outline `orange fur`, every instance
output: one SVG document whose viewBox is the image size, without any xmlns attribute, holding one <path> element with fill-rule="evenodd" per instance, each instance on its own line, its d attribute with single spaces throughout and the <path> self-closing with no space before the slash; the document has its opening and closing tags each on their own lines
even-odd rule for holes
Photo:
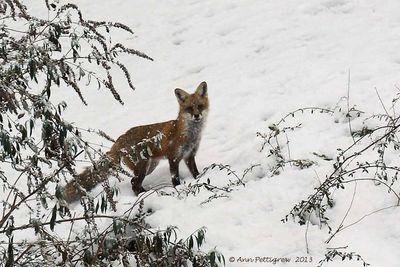
<svg viewBox="0 0 400 267">
<path fill-rule="evenodd" d="M 193 94 L 190 94 L 181 89 L 175 89 L 175 93 L 180 107 L 177 119 L 159 123 L 134 127 L 130 129 L 116 140 L 110 151 L 106 153 L 110 160 L 111 164 L 118 165 L 122 161 L 128 168 L 132 170 L 135 176 L 132 180 L 132 189 L 137 194 L 143 191 L 142 182 L 146 175 L 150 174 L 157 165 L 160 159 L 165 158 L 169 161 L 173 186 L 180 184 L 179 177 L 179 162 L 183 159 L 187 165 L 192 175 L 195 177 L 199 174 L 194 157 L 197 153 L 202 131 L 208 111 L 209 105 L 206 82 L 202 82 Z M 77 200 L 85 193 L 80 187 L 89 190 L 106 179 L 109 173 L 110 168 L 110 164 L 105 164 L 94 170 L 87 168 L 64 187 L 64 198 L 69 202 Z M 158 144 L 154 141 L 155 137 L 161 137 Z"/>
</svg>

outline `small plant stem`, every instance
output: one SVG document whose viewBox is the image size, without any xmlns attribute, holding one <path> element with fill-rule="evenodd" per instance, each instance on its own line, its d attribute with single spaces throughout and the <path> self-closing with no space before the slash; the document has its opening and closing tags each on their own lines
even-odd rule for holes
<svg viewBox="0 0 400 267">
<path fill-rule="evenodd" d="M 354 138 L 352 129 L 351 120 L 352 119 L 350 113 L 350 68 L 348 71 L 347 89 L 347 95 L 346 99 L 347 105 L 347 112 L 346 116 L 348 119 L 348 125 L 349 127 L 350 135 L 353 141 L 354 144 L 355 142 L 355 138 Z"/>
</svg>

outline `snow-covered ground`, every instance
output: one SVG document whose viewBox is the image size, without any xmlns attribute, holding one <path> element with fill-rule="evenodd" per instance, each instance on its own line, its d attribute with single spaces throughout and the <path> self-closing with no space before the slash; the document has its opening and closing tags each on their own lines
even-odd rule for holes
<svg viewBox="0 0 400 267">
<path fill-rule="evenodd" d="M 280 222 L 296 203 L 307 197 L 331 169 L 332 162 L 326 162 L 313 156 L 312 151 L 334 157 L 338 148 L 345 148 L 352 142 L 347 121 L 339 112 L 333 116 L 322 114 L 297 116 L 287 122 L 290 126 L 302 121 L 303 127 L 290 136 L 291 158 L 310 158 L 319 164 L 303 170 L 288 167 L 279 175 L 271 177 L 269 170 L 272 161 L 266 158 L 266 151 L 260 152 L 262 139 L 256 136 L 256 132 L 267 132 L 269 126 L 291 111 L 301 107 L 312 106 L 334 108 L 338 103 L 345 108 L 347 103 L 339 100 L 349 92 L 349 103 L 368 113 L 385 113 L 375 90 L 388 107 L 398 91 L 395 86 L 400 82 L 400 0 L 377 1 L 337 0 L 292 0 L 280 1 L 258 0 L 226 1 L 204 0 L 170 0 L 100 1 L 78 0 L 77 2 L 86 16 L 93 19 L 119 21 L 132 27 L 135 32 L 134 38 L 114 32 L 115 40 L 119 39 L 155 58 L 154 62 L 127 56 L 122 60 L 132 73 L 136 91 L 129 89 L 123 77 L 116 84 L 126 105 L 120 106 L 106 90 L 88 89 L 83 93 L 89 105 L 84 107 L 72 90 L 59 90 L 54 97 L 55 101 L 65 99 L 69 105 L 66 115 L 69 120 L 84 128 L 102 129 L 115 138 L 133 126 L 174 119 L 179 108 L 173 91 L 177 86 L 192 92 L 201 81 L 206 80 L 209 87 L 210 109 L 208 121 L 197 157 L 198 166 L 202 168 L 214 163 L 228 164 L 240 174 L 252 164 L 260 164 L 246 178 L 246 186 L 237 188 L 228 198 L 223 198 L 201 205 L 206 196 L 202 194 L 184 199 L 154 194 L 145 200 L 145 206 L 155 211 L 146 219 L 151 226 L 162 229 L 169 225 L 176 225 L 183 238 L 202 226 L 207 226 L 206 248 L 217 247 L 225 256 L 228 266 L 238 267 L 269 266 L 273 263 L 238 262 L 239 258 L 254 259 L 258 257 L 291 258 L 291 263 L 276 263 L 275 266 L 316 266 L 329 248 L 348 246 L 347 251 L 359 253 L 372 266 L 398 267 L 400 257 L 400 213 L 398 208 L 388 209 L 368 217 L 359 223 L 338 234 L 329 244 L 324 243 L 329 236 L 326 228 L 309 224 L 307 236 L 309 255 L 306 248 L 306 225 L 302 226 L 290 220 L 286 223 Z M 381 187 L 367 182 L 358 184 L 353 207 L 345 222 L 345 226 L 375 210 L 396 204 L 396 200 Z M 347 189 L 334 193 L 335 207 L 327 212 L 334 229 L 339 225 L 349 206 L 353 193 L 354 184 L 349 184 Z M 147 188 L 169 181 L 168 162 L 164 162 L 144 181 Z M 121 183 L 120 206 L 125 209 L 137 199 L 130 190 L 129 180 Z M 207 174 L 213 184 L 224 184 L 227 178 L 224 172 L 213 171 Z M 362 266 L 360 262 L 339 260 L 325 266 Z M 183 181 L 194 182 L 185 166 L 181 165 Z M 91 140 L 95 143 L 109 144 L 94 134 Z M 308 257 L 308 263 L 295 262 L 297 257 Z M 355 119 L 354 127 L 360 126 L 360 120 Z M 398 161 L 398 155 L 393 154 L 393 162 Z"/>
</svg>

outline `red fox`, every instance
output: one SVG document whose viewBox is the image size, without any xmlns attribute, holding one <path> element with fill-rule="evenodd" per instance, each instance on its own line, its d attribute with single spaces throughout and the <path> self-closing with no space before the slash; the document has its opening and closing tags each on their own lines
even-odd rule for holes
<svg viewBox="0 0 400 267">
<path fill-rule="evenodd" d="M 88 168 L 78 175 L 63 188 L 63 197 L 66 201 L 71 202 L 79 199 L 85 194 L 81 187 L 87 190 L 91 189 L 106 179 L 112 165 L 118 166 L 121 161 L 130 169 L 133 171 L 135 177 L 132 180 L 132 189 L 136 195 L 144 191 L 142 183 L 146 175 L 150 174 L 156 167 L 160 159 L 164 158 L 168 159 L 173 186 L 180 185 L 179 172 L 179 163 L 183 159 L 192 175 L 195 179 L 199 174 L 195 160 L 195 156 L 199 146 L 202 131 L 204 127 L 209 107 L 207 83 L 203 81 L 192 95 L 181 89 L 175 89 L 175 94 L 179 104 L 179 111 L 177 119 L 159 123 L 134 127 L 130 129 L 124 134 L 117 139 L 107 154 L 110 164 L 102 165 L 93 172 L 93 168 Z M 158 142 L 154 142 L 154 137 L 159 136 Z"/>
</svg>

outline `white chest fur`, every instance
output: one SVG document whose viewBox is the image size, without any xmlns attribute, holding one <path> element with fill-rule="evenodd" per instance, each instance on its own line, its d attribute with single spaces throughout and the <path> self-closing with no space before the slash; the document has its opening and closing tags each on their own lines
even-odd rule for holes
<svg viewBox="0 0 400 267">
<path fill-rule="evenodd" d="M 180 153 L 184 159 L 185 158 L 186 158 L 193 154 L 193 155 L 196 154 L 199 145 L 204 124 L 204 121 L 199 122 L 195 122 L 191 120 L 187 120 L 185 127 L 185 131 L 184 133 L 185 137 L 185 141 L 182 146 L 181 149 Z"/>
</svg>

